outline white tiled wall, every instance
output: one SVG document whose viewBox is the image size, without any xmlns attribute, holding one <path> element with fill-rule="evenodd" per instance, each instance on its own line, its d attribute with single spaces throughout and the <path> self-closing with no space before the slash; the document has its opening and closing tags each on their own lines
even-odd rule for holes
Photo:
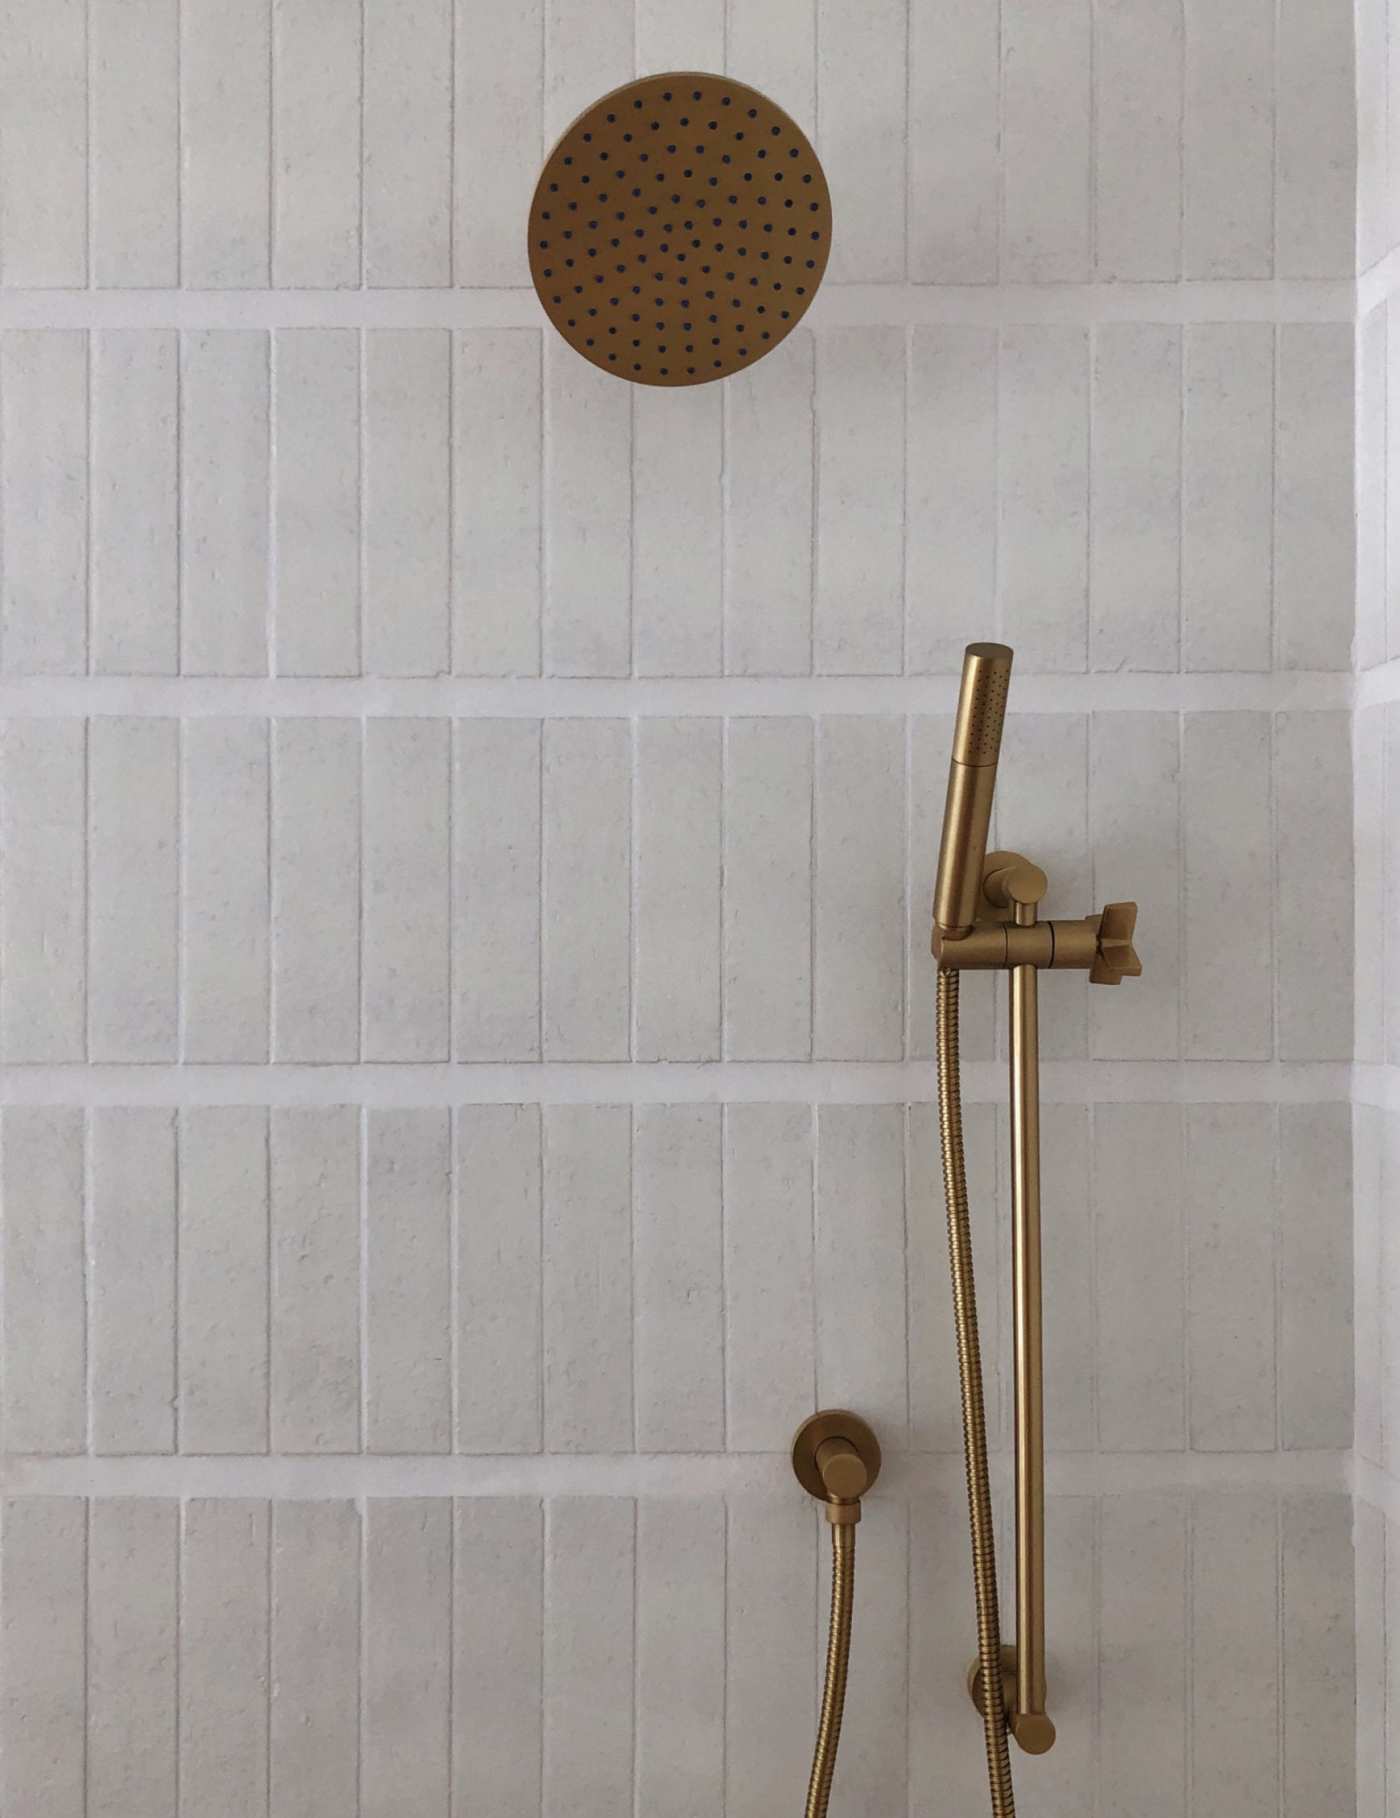
<svg viewBox="0 0 1400 1818">
<path fill-rule="evenodd" d="M 916 1818 L 981 1806 L 981 1741 L 962 1683 L 973 1640 L 932 1084 L 928 905 L 961 645 L 999 635 L 1018 650 L 995 835 L 1046 864 L 1055 914 L 1138 897 L 1145 976 L 1112 993 L 1059 974 L 1043 981 L 1053 1754 L 1018 1764 L 1025 1809 L 1050 1818 L 1381 1818 L 1400 1581 L 1400 1382 L 1391 1341 L 1400 1022 L 1395 878 L 1398 412 L 1387 406 L 1400 123 L 1388 121 L 1386 9 L 1327 0 L 519 0 L 0 0 L 0 1197 L 1 1201 L 0 1811 L 7 1818 L 763 1818 L 802 1796 L 824 1619 L 823 1531 L 784 1459 L 791 1429 L 820 1402 L 857 1406 L 878 1426 L 889 1462 L 862 1529 L 857 1652 L 835 1809 Z M 609 85 L 664 67 L 722 68 L 769 91 L 814 133 L 835 191 L 838 244 L 811 318 L 774 356 L 722 388 L 634 393 L 545 336 L 527 282 L 522 223 L 545 142 Z M 969 1131 L 1001 1521 L 1009 1478 L 1004 1038 L 990 980 L 964 986 Z"/>
</svg>

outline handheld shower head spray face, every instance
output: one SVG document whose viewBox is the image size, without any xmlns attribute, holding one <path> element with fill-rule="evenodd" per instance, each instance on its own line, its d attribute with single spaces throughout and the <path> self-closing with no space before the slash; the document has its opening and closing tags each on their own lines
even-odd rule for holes
<svg viewBox="0 0 1400 1818">
<path fill-rule="evenodd" d="M 993 643 L 974 643 L 966 647 L 954 736 L 934 898 L 933 920 L 938 935 L 947 942 L 962 939 L 971 931 L 976 918 L 1013 653 L 1009 647 Z"/>
<path fill-rule="evenodd" d="M 724 377 L 754 363 L 789 334 L 812 302 L 825 270 L 831 240 L 831 202 L 823 169 L 802 129 L 776 104 L 744 84 L 710 73 L 674 72 L 637 80 L 600 99 L 575 120 L 552 151 L 537 184 L 529 219 L 529 259 L 534 286 L 553 325 L 577 352 L 605 371 L 638 383 L 681 387 Z"/>
</svg>

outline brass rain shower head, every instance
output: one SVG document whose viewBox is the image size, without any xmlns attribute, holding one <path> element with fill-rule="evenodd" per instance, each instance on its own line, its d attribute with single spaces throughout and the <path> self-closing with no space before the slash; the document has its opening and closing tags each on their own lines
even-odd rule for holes
<svg viewBox="0 0 1400 1818">
<path fill-rule="evenodd" d="M 634 81 L 597 101 L 573 122 L 550 154 L 536 186 L 528 223 L 531 277 L 550 321 L 573 348 L 603 370 L 638 383 L 682 387 L 725 377 L 754 363 L 790 334 L 809 306 L 825 271 L 831 236 L 831 198 L 820 162 L 804 133 L 780 107 L 747 85 L 713 73 L 671 72 Z"/>
</svg>

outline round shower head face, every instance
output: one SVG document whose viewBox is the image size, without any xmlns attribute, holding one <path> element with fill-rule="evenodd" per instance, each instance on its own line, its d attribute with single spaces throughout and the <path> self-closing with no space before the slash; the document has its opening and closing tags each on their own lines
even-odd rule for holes
<svg viewBox="0 0 1400 1818">
<path fill-rule="evenodd" d="M 831 236 L 831 200 L 824 173 L 808 138 L 786 113 L 757 91 L 723 76 L 677 71 L 632 82 L 592 105 L 570 126 L 552 152 L 539 179 L 529 218 L 529 255 L 533 281 L 550 320 L 572 347 L 603 370 L 637 383 L 679 387 L 725 377 L 754 363 L 789 335 L 810 305 L 825 271 Z"/>
</svg>

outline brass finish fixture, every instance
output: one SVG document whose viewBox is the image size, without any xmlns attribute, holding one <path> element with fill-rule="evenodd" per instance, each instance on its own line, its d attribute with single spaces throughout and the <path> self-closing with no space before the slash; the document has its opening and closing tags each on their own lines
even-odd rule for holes
<svg viewBox="0 0 1400 1818">
<path fill-rule="evenodd" d="M 880 1475 L 881 1451 L 870 1425 L 848 1410 L 824 1410 L 808 1418 L 798 1429 L 792 1444 L 793 1471 L 804 1489 L 823 1504 L 832 1535 L 832 1596 L 828 1648 L 819 1721 L 804 1818 L 826 1818 L 841 1731 L 848 1672 L 854 1596 L 855 1528 L 861 1513 L 860 1498 Z"/>
<path fill-rule="evenodd" d="M 824 275 L 831 242 L 831 200 L 822 166 L 802 129 L 775 103 L 743 83 L 712 73 L 672 72 L 634 81 L 609 93 L 580 114 L 554 147 L 539 179 L 530 211 L 528 251 L 532 279 L 550 321 L 570 345 L 599 368 L 634 382 L 665 386 L 695 385 L 740 371 L 780 344 L 804 315 Z"/>
<path fill-rule="evenodd" d="M 1039 920 L 1038 907 L 1048 888 L 1045 871 L 1018 853 L 985 851 L 1012 651 L 1004 645 L 972 644 L 965 657 L 934 898 L 932 949 L 938 964 L 938 1068 L 940 1117 L 957 1331 L 978 1622 L 978 1658 L 968 1672 L 969 1691 L 984 1720 L 994 1818 L 1010 1818 L 1015 1810 L 1005 1738 L 1009 1730 L 1025 1753 L 1042 1754 L 1054 1744 L 1055 1728 L 1046 1710 L 1041 1232 L 1039 1120 L 1038 971 L 1043 968 L 1084 968 L 1092 983 L 1115 984 L 1142 971 L 1133 943 L 1137 905 L 1118 902 L 1079 920 Z M 1001 1645 L 963 1148 L 958 1063 L 958 973 L 966 969 L 1010 972 L 1010 1096 L 1014 1327 L 1016 1647 Z"/>
</svg>

